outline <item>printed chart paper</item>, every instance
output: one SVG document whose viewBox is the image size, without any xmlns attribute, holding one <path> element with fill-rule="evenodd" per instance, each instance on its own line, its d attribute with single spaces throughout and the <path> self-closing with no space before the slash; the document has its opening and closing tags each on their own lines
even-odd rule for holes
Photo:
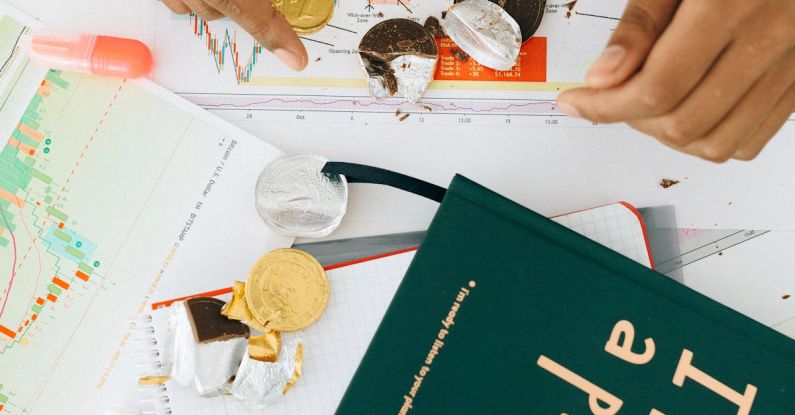
<svg viewBox="0 0 795 415">
<path fill-rule="evenodd" d="M 4 86 L 0 111 L 0 131 L 6 139 L 0 148 L 0 413 L 82 413 L 104 387 L 130 337 L 127 320 L 146 308 L 155 292 L 171 286 L 213 287 L 242 275 L 261 253 L 291 244 L 290 240 L 273 235 L 258 217 L 254 207 L 254 185 L 259 171 L 282 152 L 150 84 L 35 68 L 14 43 L 27 33 L 28 23 L 0 7 L 0 43 L 9 59 L 0 78 Z"/>
</svg>

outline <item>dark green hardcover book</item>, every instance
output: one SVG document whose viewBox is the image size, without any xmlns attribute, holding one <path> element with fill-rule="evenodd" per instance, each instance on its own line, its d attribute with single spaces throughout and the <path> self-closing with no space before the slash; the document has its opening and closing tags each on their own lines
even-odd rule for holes
<svg viewBox="0 0 795 415">
<path fill-rule="evenodd" d="M 458 175 L 454 180 L 339 407 L 336 414 L 393 414 L 416 415 L 468 414 L 628 414 L 677 415 L 688 414 L 743 415 L 795 414 L 795 342 L 748 318 L 484 188 Z"/>
</svg>

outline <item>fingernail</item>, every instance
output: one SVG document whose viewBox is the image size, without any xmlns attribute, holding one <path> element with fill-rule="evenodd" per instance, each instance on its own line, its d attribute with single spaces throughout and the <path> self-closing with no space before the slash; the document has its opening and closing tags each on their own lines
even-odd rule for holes
<svg viewBox="0 0 795 415">
<path fill-rule="evenodd" d="M 582 118 L 582 117 L 578 110 L 573 106 L 567 103 L 563 102 L 558 102 L 557 105 L 557 109 L 561 112 L 569 116 L 577 118 Z"/>
<path fill-rule="evenodd" d="M 273 52 L 275 56 L 292 69 L 297 71 L 303 69 L 306 65 L 306 61 L 301 54 L 297 54 L 286 49 L 280 49 L 275 49 Z"/>
<path fill-rule="evenodd" d="M 586 79 L 608 75 L 614 72 L 621 64 L 626 54 L 626 49 L 619 45 L 612 45 L 605 49 L 588 71 Z"/>
</svg>

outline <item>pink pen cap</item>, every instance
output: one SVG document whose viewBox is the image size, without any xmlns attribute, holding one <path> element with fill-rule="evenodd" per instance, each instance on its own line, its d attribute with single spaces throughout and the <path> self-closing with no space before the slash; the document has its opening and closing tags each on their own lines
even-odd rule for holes
<svg viewBox="0 0 795 415">
<path fill-rule="evenodd" d="M 79 34 L 47 30 L 34 33 L 30 39 L 29 56 L 36 62 L 53 69 L 81 72 L 107 76 L 129 78 L 138 78 L 146 75 L 151 71 L 153 64 L 152 54 L 147 46 L 138 40 L 91 34 Z"/>
</svg>

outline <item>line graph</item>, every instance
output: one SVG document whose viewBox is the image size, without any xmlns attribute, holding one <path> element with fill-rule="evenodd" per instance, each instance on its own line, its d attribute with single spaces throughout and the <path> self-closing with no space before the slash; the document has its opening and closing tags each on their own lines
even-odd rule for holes
<svg viewBox="0 0 795 415">
<path fill-rule="evenodd" d="M 16 275 L 16 268 L 18 256 L 17 255 L 17 249 L 16 238 L 14 234 L 10 229 L 10 224 L 5 214 L 1 208 L 0 210 L 0 216 L 2 217 L 4 229 L 9 229 L 8 232 L 11 238 L 12 251 L 13 257 L 11 268 L 9 273 L 10 275 L 8 286 L 4 294 L 2 304 L 0 308 L 0 317 L 1 319 L 6 307 L 8 298 L 10 297 L 13 286 L 14 279 Z M 9 335 L 9 331 L 0 325 L 4 334 Z M 10 332 L 10 336 L 14 336 L 14 332 Z"/>
<path fill-rule="evenodd" d="M 97 245 L 79 231 L 82 222 L 69 213 L 72 200 L 70 180 L 80 172 L 79 163 L 89 146 L 61 134 L 60 122 L 65 109 L 74 106 L 75 88 L 79 88 L 82 78 L 78 75 L 49 71 L 40 83 L 0 152 L 0 305 L 0 366 L 5 367 L 0 372 L 0 413 L 16 413 L 25 403 L 16 402 L 29 391 L 24 383 L 10 377 L 13 372 L 5 365 L 22 362 L 32 370 L 36 368 L 24 354 L 29 350 L 45 350 L 58 344 L 52 339 L 60 337 L 76 311 L 80 310 L 89 294 L 95 291 L 105 280 L 98 270 L 102 262 L 97 254 Z"/>
<path fill-rule="evenodd" d="M 10 67 L 19 52 L 19 44 L 22 37 L 28 31 L 28 27 L 12 19 L 5 17 L 0 17 L 0 38 L 14 40 L 3 45 L 0 45 L 0 62 L 3 62 L 0 66 L 0 78 L 2 78 Z"/>
<path fill-rule="evenodd" d="M 299 122 L 305 120 L 358 124 L 362 123 L 393 124 L 397 122 L 445 125 L 541 126 L 554 128 L 561 126 L 582 127 L 629 128 L 622 124 L 610 124 L 600 125 L 566 116 L 557 110 L 554 97 L 533 99 L 498 99 L 449 97 L 439 96 L 427 97 L 419 104 L 413 104 L 401 99 L 376 100 L 362 95 L 336 95 L 304 94 L 299 95 L 202 93 L 183 93 L 182 96 L 200 106 L 232 121 Z M 401 122 L 395 113 L 417 115 Z M 784 128 L 795 129 L 795 113 Z"/>
<path fill-rule="evenodd" d="M 209 24 L 204 19 L 193 13 L 189 15 L 189 21 L 195 36 L 204 42 L 208 52 L 213 58 L 218 74 L 222 73 L 228 54 L 235 72 L 235 76 L 238 84 L 249 82 L 254 68 L 263 52 L 264 48 L 256 41 L 250 50 L 244 51 L 244 54 L 249 53 L 248 59 L 244 62 L 240 60 L 240 50 L 238 49 L 237 34 L 235 30 L 231 35 L 228 29 L 223 29 L 223 34 L 219 35 L 214 34 Z"/>
<path fill-rule="evenodd" d="M 72 280 L 93 274 L 92 259 L 97 246 L 65 224 L 70 216 L 62 211 L 61 195 L 55 182 L 47 173 L 54 140 L 48 135 L 47 103 L 51 98 L 62 99 L 61 95 L 67 94 L 71 83 L 63 78 L 59 71 L 50 71 L 40 85 L 23 116 L 0 153 L 0 169 L 5 173 L 0 178 L 0 247 L 4 248 L 0 257 L 0 262 L 10 270 L 7 287 L 2 293 L 2 305 L 0 311 L 0 339 L 4 340 L 0 349 L 1 355 L 19 344 L 26 344 L 29 331 L 41 315 L 46 303 L 56 303 L 64 291 L 77 286 Z M 28 271 L 22 296 L 31 294 L 27 301 L 21 301 L 12 296 L 17 275 L 23 268 L 31 253 L 35 253 L 38 262 L 34 270 Z M 42 261 L 39 243 L 44 246 L 49 257 L 47 262 L 52 264 L 52 279 L 45 291 L 39 291 L 38 285 L 42 270 Z M 20 224 L 25 230 L 25 250 L 16 234 Z M 6 317 L 8 303 L 13 297 L 15 305 L 13 311 L 16 316 Z M 31 233 L 25 218 L 27 216 L 34 218 L 33 226 L 38 230 Z M 65 267 L 62 261 L 73 262 L 75 268 Z M 94 268 L 99 265 L 99 261 L 93 261 Z M 3 233 L 8 233 L 9 238 L 2 237 Z M 79 268 L 89 270 L 87 274 Z"/>
<path fill-rule="evenodd" d="M 362 112 L 394 113 L 396 109 L 417 106 L 402 99 L 394 99 L 376 100 L 366 96 L 292 95 L 288 96 L 263 94 L 202 94 L 183 94 L 183 96 L 206 109 L 224 111 L 240 110 L 245 111 L 285 111 Z M 438 98 L 424 98 L 419 109 L 434 113 L 446 114 L 557 115 L 554 99 L 480 99 Z"/>
</svg>

